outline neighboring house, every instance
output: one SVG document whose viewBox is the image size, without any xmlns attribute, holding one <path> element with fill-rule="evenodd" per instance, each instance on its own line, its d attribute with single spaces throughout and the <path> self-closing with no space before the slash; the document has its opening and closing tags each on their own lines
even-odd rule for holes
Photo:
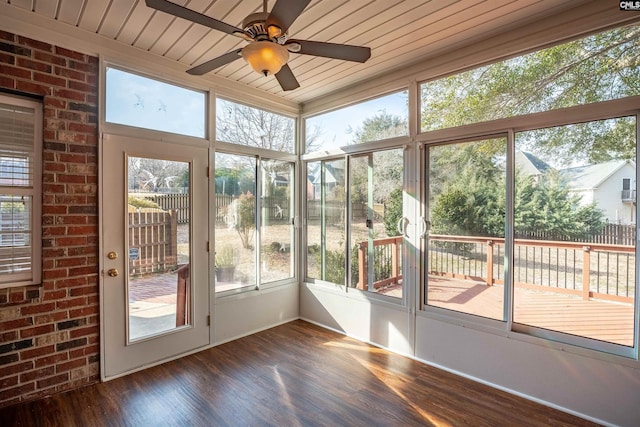
<svg viewBox="0 0 640 427">
<path fill-rule="evenodd" d="M 325 178 L 324 176 L 325 191 L 329 192 L 335 188 L 338 184 L 344 182 L 344 168 L 338 165 L 331 164 L 329 161 L 325 165 Z M 309 180 L 313 190 L 307 195 L 307 199 L 320 199 L 321 197 L 322 178 L 321 174 L 320 163 L 314 169 L 309 171 L 308 180 L 308 189 L 309 187 Z"/>
<path fill-rule="evenodd" d="M 636 183 L 635 179 L 636 173 L 636 165 L 634 161 L 628 160 L 613 160 L 607 162 L 584 166 L 564 169 L 559 171 L 560 176 L 565 179 L 572 193 L 579 195 L 583 205 L 594 203 L 603 211 L 608 223 L 634 224 L 636 215 Z"/>
<path fill-rule="evenodd" d="M 516 169 L 521 176 L 533 176 L 536 181 L 545 173 L 552 168 L 551 166 L 531 153 L 524 151 L 517 150 L 515 154 L 515 161 Z"/>
<path fill-rule="evenodd" d="M 634 161 L 628 160 L 614 160 L 606 162 L 557 170 L 560 177 L 566 182 L 571 193 L 579 196 L 582 205 L 594 203 L 603 211 L 607 222 L 621 224 L 635 224 L 636 210 L 636 184 L 635 180 L 636 172 L 636 165 Z M 554 168 L 531 153 L 517 150 L 515 156 L 516 171 L 523 176 L 533 176 L 535 180 Z"/>
</svg>

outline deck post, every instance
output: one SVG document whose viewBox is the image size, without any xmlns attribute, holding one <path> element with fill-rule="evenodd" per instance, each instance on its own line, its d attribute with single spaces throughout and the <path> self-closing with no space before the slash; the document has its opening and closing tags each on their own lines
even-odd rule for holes
<svg viewBox="0 0 640 427">
<path fill-rule="evenodd" d="M 184 326 L 189 323 L 189 314 L 188 309 L 189 305 L 190 285 L 190 264 L 186 264 L 177 269 L 177 294 L 176 317 L 176 327 Z"/>
<path fill-rule="evenodd" d="M 392 261 L 391 259 L 392 267 L 392 272 L 391 277 L 395 277 L 395 282 L 397 283 L 399 282 L 398 278 L 399 274 L 399 265 L 398 260 L 399 256 L 398 251 L 399 246 L 397 240 L 394 240 L 392 244 Z"/>
<path fill-rule="evenodd" d="M 486 280 L 487 286 L 491 286 L 494 284 L 493 273 L 493 247 L 494 243 L 492 240 L 488 240 L 486 244 L 487 244 L 487 276 Z"/>
<path fill-rule="evenodd" d="M 590 254 L 591 248 L 588 246 L 583 246 L 583 269 L 582 292 L 582 298 L 586 301 L 590 299 Z"/>
<path fill-rule="evenodd" d="M 366 258 L 365 255 L 367 248 L 367 242 L 361 242 L 358 246 L 358 268 L 359 272 L 357 288 L 363 290 L 367 290 L 367 286 L 368 282 L 366 272 L 367 274 L 366 261 L 365 263 Z"/>
</svg>

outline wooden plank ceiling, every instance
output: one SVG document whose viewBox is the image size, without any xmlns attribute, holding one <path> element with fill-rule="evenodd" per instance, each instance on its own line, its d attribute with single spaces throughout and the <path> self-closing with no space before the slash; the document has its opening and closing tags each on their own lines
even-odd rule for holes
<svg viewBox="0 0 640 427">
<path fill-rule="evenodd" d="M 362 64 L 295 54 L 291 55 L 289 63 L 302 87 L 284 93 L 273 76 L 264 77 L 256 73 L 241 59 L 210 73 L 282 96 L 294 102 L 303 103 L 362 81 L 403 68 L 438 54 L 549 16 L 577 5 L 576 0 L 313 0 L 289 29 L 290 38 L 369 46 L 372 50 L 372 57 L 367 63 Z M 139 49 L 177 61 L 186 69 L 245 45 L 244 40 L 146 7 L 144 0 L 0 0 L 12 6 L 76 27 L 80 31 L 88 31 L 122 43 L 123 49 Z M 262 10 L 262 0 L 171 0 L 176 3 L 241 28 L 245 15 Z M 276 0 L 268 0 L 269 11 Z"/>
</svg>

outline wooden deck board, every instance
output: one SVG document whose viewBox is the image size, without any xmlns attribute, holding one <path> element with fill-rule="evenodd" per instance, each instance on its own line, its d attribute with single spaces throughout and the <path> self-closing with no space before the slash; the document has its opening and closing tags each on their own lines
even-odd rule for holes
<svg viewBox="0 0 640 427">
<path fill-rule="evenodd" d="M 629 304 L 596 300 L 585 301 L 579 297 L 557 293 L 551 291 L 538 291 L 516 288 L 514 295 L 514 321 L 519 323 L 628 346 L 633 346 L 634 328 L 634 311 L 633 304 Z M 430 305 L 495 319 L 502 320 L 503 314 L 504 287 L 500 285 L 487 286 L 484 282 L 430 276 L 427 299 Z"/>
<path fill-rule="evenodd" d="M 295 321 L 121 378 L 0 410 L 0 425 L 7 426 L 318 426 L 551 426 L 591 426 L 596 425 L 582 419 L 366 344 L 302 321 Z"/>
</svg>

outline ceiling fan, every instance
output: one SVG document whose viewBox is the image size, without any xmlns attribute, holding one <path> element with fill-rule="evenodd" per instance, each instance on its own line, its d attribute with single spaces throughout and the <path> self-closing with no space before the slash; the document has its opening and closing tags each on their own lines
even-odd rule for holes
<svg viewBox="0 0 640 427">
<path fill-rule="evenodd" d="M 243 20 L 242 29 L 166 0 L 146 0 L 146 6 L 244 39 L 250 43 L 242 48 L 232 51 L 187 70 L 191 75 L 202 75 L 242 57 L 251 65 L 254 70 L 266 76 L 274 74 L 283 90 L 287 91 L 298 88 L 299 84 L 288 64 L 289 52 L 364 63 L 371 57 L 371 48 L 350 45 L 293 39 L 288 38 L 287 30 L 312 0 L 277 0 L 271 12 L 267 12 L 267 0 L 263 0 L 263 11 L 249 15 Z"/>
</svg>

